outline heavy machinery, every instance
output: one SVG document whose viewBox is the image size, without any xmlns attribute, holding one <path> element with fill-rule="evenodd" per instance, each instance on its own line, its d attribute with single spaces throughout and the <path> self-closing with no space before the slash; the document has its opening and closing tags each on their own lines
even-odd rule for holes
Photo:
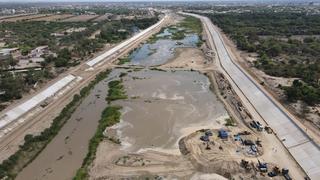
<svg viewBox="0 0 320 180">
<path fill-rule="evenodd" d="M 268 171 L 267 164 L 268 163 L 263 163 L 258 160 L 258 166 L 257 166 L 260 172 L 267 172 Z"/>
<path fill-rule="evenodd" d="M 292 179 L 289 175 L 289 170 L 285 168 L 282 169 L 282 174 L 286 180 L 292 180 Z"/>
</svg>

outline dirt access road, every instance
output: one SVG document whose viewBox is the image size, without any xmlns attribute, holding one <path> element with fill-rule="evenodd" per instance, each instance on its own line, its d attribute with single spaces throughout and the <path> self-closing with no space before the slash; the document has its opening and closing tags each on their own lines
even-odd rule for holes
<svg viewBox="0 0 320 180">
<path fill-rule="evenodd" d="M 278 138 L 311 179 L 315 179 L 320 176 L 320 169 L 319 171 L 320 164 L 319 147 L 304 131 L 305 128 L 300 127 L 300 126 L 291 114 L 290 114 L 277 102 L 273 98 L 270 94 L 269 94 L 247 73 L 233 60 L 234 57 L 226 46 L 219 32 L 209 19 L 205 17 L 193 14 L 188 14 L 201 19 L 209 35 L 214 43 L 214 47 L 216 48 L 220 66 L 222 70 L 230 80 L 232 87 L 238 90 L 236 91 L 240 98 L 244 100 L 245 106 L 251 107 L 247 109 L 256 117 L 264 120 L 265 123 L 273 128 L 276 133 Z"/>
<path fill-rule="evenodd" d="M 238 121 L 236 127 L 224 127 L 225 118 L 213 119 L 203 127 L 192 125 L 184 130 L 182 137 L 186 137 L 185 148 L 179 143 L 179 149 L 187 149 L 181 154 L 174 149 L 166 149 L 157 147 L 144 149 L 137 152 L 126 149 L 128 147 L 127 138 L 121 139 L 121 145 L 105 139 L 99 146 L 97 152 L 95 160 L 90 171 L 90 179 L 119 179 L 124 178 L 140 179 L 162 177 L 170 179 L 205 179 L 204 175 L 209 179 L 225 179 L 222 177 L 217 177 L 217 173 L 226 177 L 231 176 L 236 179 L 253 179 L 253 177 L 249 178 L 252 174 L 243 172 L 240 165 L 241 159 L 245 159 L 253 164 L 257 164 L 258 159 L 262 162 L 267 162 L 270 169 L 272 165 L 276 165 L 281 168 L 285 167 L 290 169 L 290 175 L 296 179 L 303 179 L 306 175 L 276 137 L 275 135 L 264 132 L 257 132 L 249 128 L 236 118 L 238 109 L 230 107 L 234 104 L 228 104 L 222 96 L 222 92 L 217 89 L 215 94 L 223 101 L 230 114 Z M 167 72 L 188 71 L 198 71 L 207 75 L 213 85 L 211 87 L 216 88 L 214 73 L 219 70 L 214 63 L 219 62 L 214 55 L 216 52 L 209 49 L 204 43 L 200 48 L 179 48 L 175 49 L 175 56 L 164 64 L 155 66 L 156 69 Z M 236 142 L 231 138 L 226 142 L 222 143 L 215 135 L 211 141 L 214 145 L 209 144 L 212 149 L 208 150 L 199 139 L 202 133 L 194 131 L 207 128 L 220 129 L 222 126 L 229 130 L 231 134 L 230 137 L 241 131 L 248 131 L 252 133 L 251 137 L 244 137 L 249 138 L 253 141 L 260 139 L 262 143 L 263 150 L 259 150 L 259 155 L 255 156 L 249 156 L 246 154 L 246 147 Z M 120 134 L 123 136 L 123 133 L 118 133 L 117 129 L 122 128 L 126 123 L 122 122 L 106 130 L 105 135 L 109 138 L 118 139 Z M 141 98 L 146 96 L 134 93 L 134 97 L 139 97 L 139 99 L 129 100 L 125 101 L 139 101 L 139 103 L 153 103 L 150 101 L 144 102 Z M 122 118 L 130 115 L 130 122 L 139 115 L 133 115 L 124 110 L 125 114 Z M 140 92 L 137 87 L 126 86 L 128 91 L 133 90 Z M 155 132 L 149 129 L 151 126 L 144 122 L 143 128 L 148 127 L 149 132 Z M 264 174 L 265 177 L 258 177 L 258 179 L 271 179 Z M 130 65 L 123 65 L 120 67 L 130 68 Z M 152 83 L 160 84 L 164 85 L 164 83 L 158 83 L 152 79 Z M 144 84 L 139 87 L 149 87 L 150 85 Z M 204 35 L 203 39 L 207 40 L 212 40 Z M 136 133 L 132 135 L 127 135 L 127 137 L 135 137 Z M 279 176 L 272 179 L 283 179 Z M 145 114 L 148 114 L 149 110 L 144 110 Z M 225 151 L 219 150 L 220 145 Z M 160 119 L 167 119 L 164 115 Z M 145 119 L 145 117 L 138 117 L 138 119 Z M 140 77 L 141 81 L 145 81 L 144 78 Z M 171 92 L 166 85 L 167 91 Z M 198 97 L 194 99 L 201 101 Z M 135 86 L 139 83 L 135 81 Z M 143 127 L 135 125 L 134 127 Z M 144 130 L 138 130 L 139 133 Z M 132 75 L 128 74 L 129 78 Z M 165 97 L 171 97 L 170 95 Z"/>
</svg>

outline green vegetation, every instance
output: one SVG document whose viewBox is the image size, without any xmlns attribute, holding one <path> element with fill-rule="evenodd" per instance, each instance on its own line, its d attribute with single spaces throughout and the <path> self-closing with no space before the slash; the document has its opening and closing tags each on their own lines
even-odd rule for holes
<svg viewBox="0 0 320 180">
<path fill-rule="evenodd" d="M 147 43 L 152 44 L 156 42 L 158 40 L 163 38 L 167 38 L 166 37 L 162 37 L 158 36 L 158 34 L 162 34 L 165 30 L 167 28 L 163 27 L 162 27 L 160 31 L 156 34 L 153 34 L 147 41 Z"/>
<path fill-rule="evenodd" d="M 128 75 L 129 74 L 125 72 L 121 72 L 119 76 L 120 78 L 124 77 Z"/>
<path fill-rule="evenodd" d="M 1 59 L 0 63 L 0 104 L 2 108 L 5 107 L 1 103 L 21 98 L 24 92 L 28 92 L 37 83 L 42 83 L 52 78 L 63 71 L 68 67 L 77 65 L 82 61 L 87 59 L 95 53 L 103 48 L 105 43 L 117 43 L 131 36 L 135 29 L 145 29 L 158 21 L 156 16 L 151 18 L 142 18 L 130 20 L 126 19 L 110 21 L 92 22 L 63 22 L 57 21 L 53 22 L 35 21 L 7 22 L 0 23 L 0 39 L 4 42 L 6 47 L 18 47 L 21 51 L 21 55 L 27 55 L 33 49 L 39 46 L 48 45 L 48 53 L 41 56 L 46 60 L 39 65 L 42 69 L 36 71 L 32 69 L 26 73 L 21 72 L 14 75 L 6 71 L 13 70 L 18 61 L 11 56 L 6 59 Z M 84 28 L 80 31 L 70 32 L 70 28 Z M 89 38 L 92 34 L 100 30 L 100 34 L 97 34 L 95 38 Z M 129 60 L 121 59 L 121 64 Z M 60 34 L 56 36 L 53 34 Z"/>
<path fill-rule="evenodd" d="M 156 41 L 160 39 L 156 34 L 152 35 L 147 41 L 147 43 L 152 44 L 156 42 Z"/>
<path fill-rule="evenodd" d="M 248 13 L 205 14 L 233 39 L 239 49 L 250 52 L 254 52 L 258 54 L 258 59 L 255 63 L 256 67 L 262 70 L 269 75 L 280 77 L 293 78 L 298 78 L 301 80 L 296 82 L 290 87 L 283 87 L 288 101 L 293 102 L 301 100 L 310 105 L 320 104 L 320 86 L 319 82 L 320 76 L 320 39 L 313 35 L 319 35 L 320 29 L 320 16 L 308 14 L 306 11 L 291 12 L 287 10 L 282 12 L 264 11 L 255 11 Z"/>
<path fill-rule="evenodd" d="M 130 62 L 130 57 L 128 56 L 124 57 L 117 59 L 119 60 L 118 65 L 122 65 L 126 63 Z"/>
<path fill-rule="evenodd" d="M 307 85 L 307 84 L 302 82 L 298 80 L 294 80 L 292 86 L 288 87 L 283 87 L 283 88 L 285 91 L 288 98 L 288 101 L 293 102 L 294 102 L 297 100 L 301 100 L 307 103 L 308 104 L 314 104 L 319 103 L 319 89 L 317 89 L 312 86 Z"/>
<path fill-rule="evenodd" d="M 53 121 L 50 127 L 41 132 L 40 135 L 32 136 L 34 135 L 26 135 L 24 139 L 25 140 L 24 144 L 20 146 L 19 150 L 14 154 L 10 156 L 7 160 L 4 160 L 0 166 L 0 179 L 6 178 L 9 179 L 14 179 L 19 172 L 26 166 L 36 158 L 37 156 L 46 146 L 58 133 L 63 126 L 71 116 L 76 109 L 81 103 L 84 98 L 89 94 L 91 89 L 99 82 L 107 77 L 110 71 L 108 70 L 98 74 L 95 79 L 87 86 L 81 89 L 80 94 L 74 95 L 73 99 L 61 112 Z"/>
<path fill-rule="evenodd" d="M 88 173 L 89 167 L 95 158 L 96 156 L 96 152 L 99 144 L 104 138 L 104 137 L 103 133 L 106 128 L 115 124 L 119 122 L 120 120 L 121 114 L 120 110 L 122 106 L 110 106 L 106 108 L 105 108 L 101 116 L 98 127 L 95 134 L 91 139 L 89 143 L 88 153 L 83 161 L 81 168 L 79 169 L 78 170 L 73 180 L 82 180 L 90 178 Z"/>
<path fill-rule="evenodd" d="M 122 19 L 119 21 L 114 21 L 107 24 L 103 26 L 100 33 L 100 37 L 104 40 L 109 43 L 115 43 L 128 38 L 128 36 L 132 34 L 132 27 L 136 27 L 140 29 L 144 29 L 154 24 L 158 21 L 158 18 L 145 18 L 143 19 L 136 19 L 132 20 Z"/>
<path fill-rule="evenodd" d="M 14 99 L 20 99 L 22 95 L 21 95 L 23 90 L 24 78 L 19 74 L 16 76 L 9 72 L 1 72 L 0 87 L 0 91 L 4 91 L 6 93 L 2 95 L 0 95 L 0 101 L 6 101 Z"/>
<path fill-rule="evenodd" d="M 226 118 L 225 121 L 226 121 L 225 126 L 236 126 L 236 124 L 233 118 L 229 117 L 231 118 Z"/>
<path fill-rule="evenodd" d="M 150 70 L 157 71 L 168 72 L 166 70 L 159 68 L 155 67 L 151 67 Z"/>
<path fill-rule="evenodd" d="M 108 84 L 109 88 L 108 93 L 108 97 L 107 95 L 106 100 L 110 103 L 112 101 L 122 99 L 127 99 L 127 97 L 124 87 L 122 83 L 122 80 L 113 80 L 115 81 L 110 81 Z"/>
<path fill-rule="evenodd" d="M 109 13 L 117 15 L 148 15 L 148 11 L 146 10 L 137 9 L 122 7 L 117 7 L 113 6 L 111 7 L 99 6 L 95 6 L 97 7 L 83 8 L 85 9 L 79 8 L 52 8 L 54 9 L 48 8 L 43 8 L 39 9 L 39 13 L 46 14 L 54 13 L 69 14 L 76 14 L 78 15 L 83 14 L 87 14 L 87 12 L 90 12 L 95 13 L 99 15 L 103 15 L 107 13 Z"/>
<path fill-rule="evenodd" d="M 187 34 L 194 33 L 199 34 L 197 35 L 201 36 L 202 30 L 202 25 L 200 20 L 196 18 L 188 16 L 183 20 L 183 21 L 178 24 L 178 27 L 174 26 L 171 26 L 166 28 L 162 28 L 160 32 L 156 35 L 151 36 L 148 40 L 148 41 L 146 42 L 151 44 L 156 42 L 157 40 L 162 39 L 166 39 L 170 38 L 174 40 L 181 40 L 185 38 Z M 158 34 L 162 34 L 167 29 L 170 34 L 172 35 L 158 36 Z M 199 45 L 198 43 L 197 46 L 201 46 L 202 42 L 199 41 Z"/>
<path fill-rule="evenodd" d="M 4 22 L 0 23 L 0 38 L 4 38 L 7 47 L 18 47 L 22 50 L 22 54 L 27 54 L 30 50 L 35 48 L 38 46 L 48 45 L 52 47 L 56 45 L 56 37 L 52 36 L 51 37 L 51 33 L 59 32 L 73 27 L 75 28 L 84 27 L 91 25 L 91 23 L 79 22 L 68 23 L 64 22 L 51 22 L 31 21 L 33 22 L 27 21 L 23 21 L 19 22 Z"/>
<path fill-rule="evenodd" d="M 185 38 L 185 31 L 183 30 L 180 30 L 176 31 L 172 33 L 172 37 L 170 37 L 174 40 L 181 40 Z"/>
<path fill-rule="evenodd" d="M 171 27 L 169 30 L 172 34 L 171 38 L 174 40 L 181 40 L 185 38 L 186 34 L 190 33 L 194 33 L 198 34 L 199 37 L 201 37 L 202 29 L 202 25 L 201 21 L 197 18 L 186 16 L 184 20 L 180 23 L 179 22 L 178 27 Z M 197 45 L 198 46 L 200 46 L 202 43 L 199 41 Z"/>
<path fill-rule="evenodd" d="M 89 173 L 88 175 L 89 168 L 96 156 L 96 152 L 99 144 L 105 137 L 104 137 L 103 133 L 107 127 L 111 126 L 119 122 L 120 121 L 121 113 L 120 111 L 122 107 L 120 106 L 116 106 L 112 105 L 105 108 L 101 115 L 101 119 L 99 120 L 99 124 L 95 134 L 91 139 L 89 143 L 88 153 L 87 154 L 84 160 L 83 160 L 81 168 L 77 170 L 77 172 L 73 180 L 81 180 L 88 179 L 89 177 Z M 113 100 L 127 98 L 123 89 L 122 81 L 116 80 L 114 81 L 110 81 L 108 85 L 109 89 L 107 98 L 106 98 L 109 102 Z M 119 139 L 116 140 L 111 138 L 107 138 L 110 140 L 114 142 L 115 143 L 120 143 Z"/>
<path fill-rule="evenodd" d="M 200 36 L 201 36 L 202 30 L 202 25 L 201 21 L 197 18 L 189 16 L 186 16 L 184 20 L 179 24 L 179 27 L 183 28 L 190 31 L 194 33 L 196 33 Z"/>
</svg>

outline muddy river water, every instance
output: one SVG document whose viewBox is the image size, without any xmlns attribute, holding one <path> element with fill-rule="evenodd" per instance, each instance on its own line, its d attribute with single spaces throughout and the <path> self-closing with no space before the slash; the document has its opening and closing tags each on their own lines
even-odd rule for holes
<svg viewBox="0 0 320 180">
<path fill-rule="evenodd" d="M 115 127 L 124 149 L 136 152 L 151 148 L 166 150 L 177 149 L 177 143 L 180 137 L 195 130 L 211 126 L 212 125 L 219 126 L 217 119 L 222 121 L 228 116 L 223 105 L 209 89 L 210 84 L 207 77 L 197 72 L 183 71 L 166 71 L 150 70 L 148 68 L 138 71 L 133 71 L 126 69 L 114 69 L 108 78 L 98 83 L 88 96 L 77 109 L 58 134 L 39 155 L 36 159 L 25 168 L 17 177 L 18 180 L 25 180 L 44 179 L 57 180 L 72 179 L 76 171 L 80 166 L 87 152 L 88 142 L 95 132 L 102 111 L 107 105 L 105 99 L 108 89 L 107 85 L 110 80 L 117 78 L 121 72 L 129 73 L 123 78 L 123 82 L 127 91 L 128 99 L 114 102 L 123 106 L 122 113 L 122 119 Z M 177 46 L 177 42 L 172 40 L 165 39 L 161 39 L 152 44 L 145 44 L 131 54 L 132 64 L 149 65 L 161 64 L 173 57 L 174 53 L 173 49 Z M 178 45 L 194 46 L 198 38 L 196 35 L 188 35 Z M 155 49 L 152 54 L 150 49 Z"/>
<path fill-rule="evenodd" d="M 209 88 L 210 83 L 207 77 L 197 72 L 188 72 L 184 71 L 168 72 L 144 70 L 142 71 L 130 73 L 124 80 L 128 95 L 135 98 L 131 100 L 119 101 L 118 104 L 124 106 L 122 120 L 117 126 L 119 136 L 123 146 L 131 151 L 139 151 L 147 148 L 168 149 L 178 149 L 177 142 L 181 136 L 191 132 L 195 130 L 212 126 L 218 126 L 216 119 L 224 119 L 227 115 L 223 105 L 216 98 Z"/>
</svg>

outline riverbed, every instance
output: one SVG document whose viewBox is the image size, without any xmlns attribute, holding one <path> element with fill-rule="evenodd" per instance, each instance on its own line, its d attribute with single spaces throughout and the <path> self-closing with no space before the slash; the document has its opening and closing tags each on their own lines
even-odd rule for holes
<svg viewBox="0 0 320 180">
<path fill-rule="evenodd" d="M 81 104 L 76 110 L 72 116 L 62 128 L 58 134 L 37 157 L 37 158 L 19 173 L 16 179 L 19 180 L 41 180 L 45 179 L 52 180 L 66 180 L 72 179 L 75 174 L 77 169 L 81 167 L 81 164 L 88 150 L 89 139 L 94 135 L 96 129 L 103 109 L 107 106 L 107 102 L 105 101 L 106 93 L 108 89 L 108 82 L 118 75 L 118 72 L 114 71 L 107 78 L 96 85 L 89 95 L 85 98 Z"/>
<path fill-rule="evenodd" d="M 212 127 L 223 127 L 224 119 L 228 117 L 223 105 L 211 91 L 209 87 L 210 83 L 207 77 L 197 72 L 180 71 L 170 72 L 146 70 L 129 73 L 124 79 L 124 84 L 127 90 L 128 97 L 134 97 L 129 100 L 120 101 L 116 103 L 123 106 L 123 113 L 121 123 L 117 124 L 118 133 L 124 149 L 135 152 L 147 149 L 153 148 L 165 150 L 178 150 L 178 140 L 182 137 L 196 130 Z"/>
<path fill-rule="evenodd" d="M 186 34 L 184 38 L 180 40 L 173 40 L 172 37 L 172 31 L 174 31 L 167 28 L 164 31 L 155 37 L 159 39 L 157 41 L 153 42 L 146 43 L 141 45 L 141 47 L 131 53 L 129 57 L 131 61 L 130 64 L 135 65 L 151 66 L 163 64 L 167 62 L 170 59 L 174 57 L 175 51 L 176 48 L 191 47 L 196 47 L 198 42 L 199 42 L 199 36 L 196 34 L 192 33 Z"/>
<path fill-rule="evenodd" d="M 94 135 L 101 113 L 108 105 L 105 99 L 108 89 L 108 82 L 115 79 L 119 79 L 119 75 L 124 72 L 128 74 L 123 77 L 123 83 L 127 92 L 128 99 L 111 103 L 123 106 L 121 121 L 114 128 L 121 142 L 121 149 L 130 152 L 141 152 L 150 149 L 161 151 L 167 151 L 178 153 L 178 142 L 181 137 L 199 129 L 213 127 L 221 127 L 228 116 L 222 104 L 210 90 L 210 84 L 208 78 L 202 74 L 194 71 L 174 71 L 152 70 L 147 67 L 163 64 L 175 57 L 175 48 L 188 47 L 196 47 L 199 37 L 195 34 L 187 34 L 182 40 L 171 40 L 169 29 L 165 29 L 164 32 L 159 34 L 159 39 L 154 42 L 144 44 L 130 54 L 131 65 L 141 65 L 146 67 L 145 69 L 136 70 L 128 69 L 114 69 L 110 75 L 95 86 L 88 97 L 87 96 L 58 134 L 39 155 L 36 159 L 32 162 L 18 175 L 17 180 L 23 180 L 46 179 L 53 180 L 58 179 L 62 180 L 67 179 L 72 179 L 86 155 L 90 138 Z"/>
</svg>

